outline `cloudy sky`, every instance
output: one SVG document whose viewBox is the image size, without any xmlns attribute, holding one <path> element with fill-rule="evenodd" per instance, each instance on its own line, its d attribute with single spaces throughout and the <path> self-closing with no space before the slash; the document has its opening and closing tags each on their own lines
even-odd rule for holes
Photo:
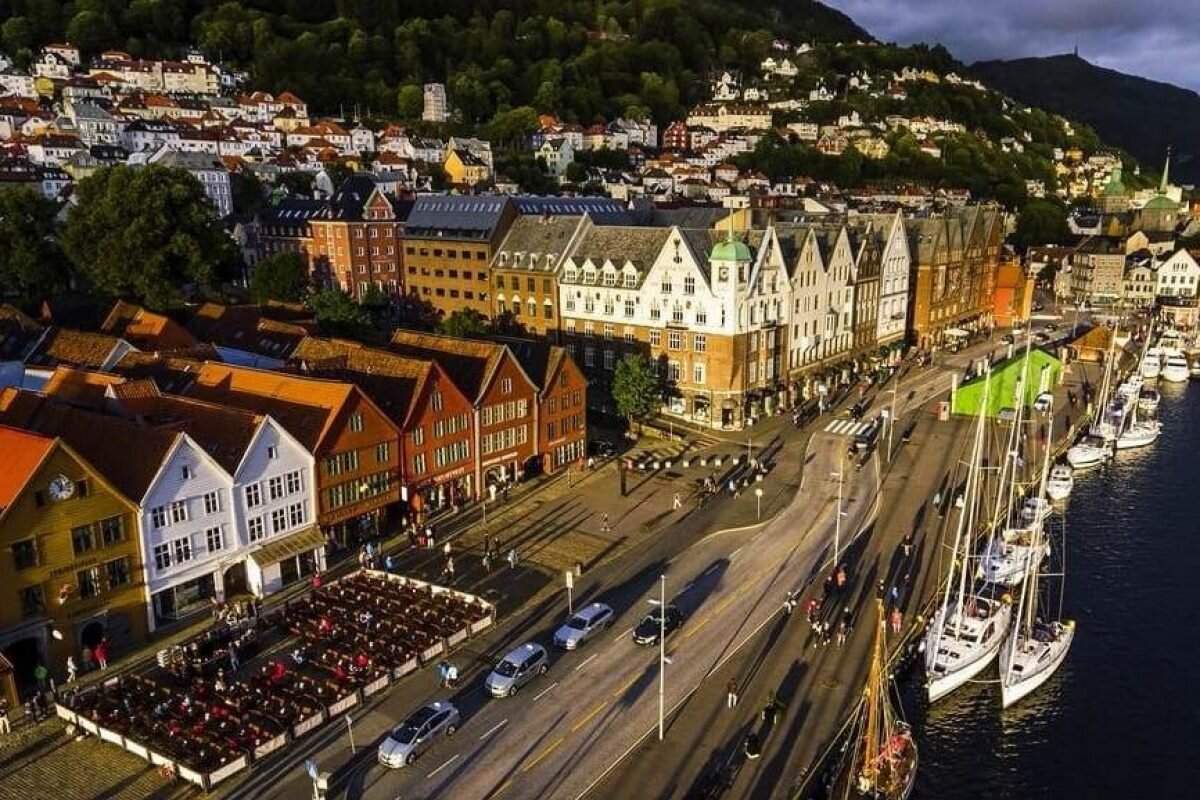
<svg viewBox="0 0 1200 800">
<path fill-rule="evenodd" d="M 1200 91 L 1200 0 L 823 0 L 846 13 L 878 39 L 906 44 L 918 42 L 941 43 L 965 63 L 983 59 L 1049 55 L 1070 52 L 1078 42 L 1080 56 L 1102 66 Z"/>
</svg>

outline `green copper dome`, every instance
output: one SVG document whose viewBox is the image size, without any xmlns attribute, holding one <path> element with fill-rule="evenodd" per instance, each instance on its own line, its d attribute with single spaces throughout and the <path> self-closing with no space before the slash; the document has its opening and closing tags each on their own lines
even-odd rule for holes
<svg viewBox="0 0 1200 800">
<path fill-rule="evenodd" d="M 1143 210 L 1161 210 L 1178 211 L 1179 205 L 1171 200 L 1163 194 L 1158 194 L 1152 198 L 1143 206 Z"/>
<path fill-rule="evenodd" d="M 752 255 L 750 249 L 743 241 L 732 237 L 728 237 L 715 245 L 710 255 L 710 261 L 737 262 L 748 262 L 752 260 Z"/>
</svg>

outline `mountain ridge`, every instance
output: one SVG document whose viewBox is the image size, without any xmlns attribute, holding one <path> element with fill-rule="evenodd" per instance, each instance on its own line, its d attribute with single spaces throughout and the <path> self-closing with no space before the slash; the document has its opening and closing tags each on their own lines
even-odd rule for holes
<svg viewBox="0 0 1200 800">
<path fill-rule="evenodd" d="M 968 67 L 972 73 L 989 85 L 1026 104 L 1039 107 L 1092 126 L 1105 142 L 1124 148 L 1147 167 L 1158 169 L 1170 147 L 1172 177 L 1184 183 L 1200 184 L 1200 94 L 1190 89 L 1121 72 L 1093 64 L 1073 53 L 1052 56 L 975 62 Z"/>
</svg>

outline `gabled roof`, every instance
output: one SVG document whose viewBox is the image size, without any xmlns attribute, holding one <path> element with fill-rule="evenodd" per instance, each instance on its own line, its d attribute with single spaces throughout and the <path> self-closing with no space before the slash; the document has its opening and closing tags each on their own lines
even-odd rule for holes
<svg viewBox="0 0 1200 800">
<path fill-rule="evenodd" d="M 393 333 L 388 349 L 409 357 L 436 361 L 454 383 L 474 404 L 481 400 L 490 379 L 503 360 L 512 355 L 504 345 L 493 342 L 459 338 L 399 329 Z"/>
<path fill-rule="evenodd" d="M 417 400 L 425 387 L 440 369 L 433 361 L 404 356 L 384 349 L 369 347 L 357 342 L 339 339 L 328 339 L 310 336 L 301 342 L 292 357 L 304 374 L 356 383 L 399 426 L 403 427 L 414 412 Z"/>
<path fill-rule="evenodd" d="M 144 497 L 178 438 L 178 433 L 140 426 L 116 417 L 57 403 L 43 395 L 14 389 L 0 390 L 0 423 L 62 439 L 126 497 L 138 502 Z"/>
<path fill-rule="evenodd" d="M 122 376 L 59 365 L 40 391 L 59 402 L 95 409 L 101 409 L 108 387 L 123 383 L 127 380 Z"/>
<path fill-rule="evenodd" d="M 111 367 L 111 371 L 130 380 L 152 380 L 159 390 L 170 393 L 182 393 L 190 386 L 205 361 L 220 361 L 219 357 L 214 347 L 210 345 L 200 345 L 185 352 L 181 351 L 170 355 L 151 353 L 131 352 L 124 355 L 116 364 Z"/>
<path fill-rule="evenodd" d="M 53 327 L 26 358 L 26 364 L 33 366 L 56 366 L 60 364 L 71 366 L 97 369 L 103 367 L 121 342 L 117 337 L 99 333 L 93 333 Z"/>
<path fill-rule="evenodd" d="M 564 347 L 552 345 L 540 339 L 505 337 L 498 340 L 504 343 L 513 354 L 524 371 L 533 381 L 540 392 L 544 393 L 551 387 L 551 383 L 560 366 L 570 357 Z"/>
<path fill-rule="evenodd" d="M 219 346 L 251 352 L 277 359 L 286 359 L 308 332 L 304 327 L 267 318 L 257 305 L 224 305 L 210 302 L 202 305 L 187 325 L 187 329 L 201 341 Z"/>
<path fill-rule="evenodd" d="M 54 439 L 5 425 L 0 424 L 0 452 L 4 453 L 4 457 L 0 459 L 0 516 L 15 501 L 54 446 Z"/>
<path fill-rule="evenodd" d="M 172 350 L 180 348 L 190 348 L 197 344 L 195 337 L 181 325 L 165 315 L 154 313 L 136 304 L 118 300 L 101 325 L 101 332 L 122 338 L 140 349 L 150 351 Z"/>
<path fill-rule="evenodd" d="M 34 346 L 45 330 L 41 324 L 11 305 L 0 304 L 0 361 L 23 361 L 28 353 Z"/>
<path fill-rule="evenodd" d="M 643 273 L 649 270 L 667 242 L 671 234 L 671 228 L 655 228 L 624 226 L 594 226 L 584 234 L 569 255 L 576 264 L 581 265 L 589 259 L 598 268 L 608 259 L 619 268 L 628 262 Z"/>
<path fill-rule="evenodd" d="M 579 229 L 585 217 L 579 216 L 523 216 L 516 219 L 494 254 L 492 266 L 507 269 L 527 269 L 553 272 L 567 252 L 568 247 Z"/>
<path fill-rule="evenodd" d="M 202 367 L 195 382 L 188 391 L 189 396 L 214 403 L 231 405 L 271 416 L 278 422 L 310 452 L 316 453 L 325 441 L 342 410 L 357 390 L 354 385 L 339 381 L 324 380 L 264 370 L 207 362 Z"/>
</svg>

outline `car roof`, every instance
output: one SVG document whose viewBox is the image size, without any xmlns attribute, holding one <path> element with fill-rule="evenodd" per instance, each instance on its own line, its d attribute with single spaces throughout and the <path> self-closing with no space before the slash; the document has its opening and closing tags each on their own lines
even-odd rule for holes
<svg viewBox="0 0 1200 800">
<path fill-rule="evenodd" d="M 546 649 L 539 644 L 534 642 L 528 642 L 515 648 L 506 654 L 502 660 L 517 663 L 533 653 L 539 652 L 544 653 Z"/>
<path fill-rule="evenodd" d="M 591 619 L 603 613 L 611 612 L 611 610 L 607 605 L 600 603 L 592 603 L 578 612 L 575 616 L 586 619 Z"/>
</svg>

